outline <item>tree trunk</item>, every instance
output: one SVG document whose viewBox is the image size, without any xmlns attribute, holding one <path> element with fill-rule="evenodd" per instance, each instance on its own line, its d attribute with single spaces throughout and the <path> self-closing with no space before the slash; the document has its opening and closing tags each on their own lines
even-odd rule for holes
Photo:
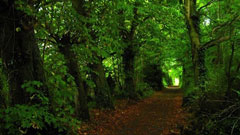
<svg viewBox="0 0 240 135">
<path fill-rule="evenodd" d="M 204 55 L 205 51 L 204 49 L 200 49 L 201 45 L 200 42 L 199 23 L 200 19 L 199 14 L 196 8 L 196 1 L 192 0 L 185 0 L 184 3 L 185 13 L 186 23 L 188 28 L 190 40 L 191 40 L 192 54 L 192 58 L 194 70 L 194 79 L 195 85 L 199 87 L 200 89 L 204 90 L 204 84 L 205 72 Z"/>
<path fill-rule="evenodd" d="M 39 89 L 45 94 L 43 95 L 48 96 L 48 90 L 45 84 L 45 80 L 44 71 L 39 49 L 34 36 L 33 19 L 25 14 L 21 11 L 15 10 L 12 2 L 5 5 L 1 5 L 1 10 L 0 14 L 1 18 L 7 18 L 0 21 L 0 39 L 1 37 L 0 46 L 0 50 L 5 72 L 7 73 L 10 90 L 11 102 L 12 105 L 19 104 L 26 104 L 34 101 L 30 100 L 31 95 L 23 88 L 21 87 L 25 82 L 30 81 L 38 81 L 43 83 L 43 86 Z M 0 3 L 3 4 L 3 2 Z"/>
<path fill-rule="evenodd" d="M 87 94 L 85 89 L 84 88 L 84 83 L 81 77 L 81 75 L 76 56 L 72 49 L 72 46 L 70 40 L 70 35 L 64 35 L 62 39 L 59 41 L 57 41 L 61 43 L 60 47 L 59 45 L 58 47 L 60 51 L 64 56 L 68 68 L 68 72 L 74 77 L 76 85 L 77 85 L 78 89 L 75 102 L 75 109 L 77 117 L 82 120 L 89 120 L 90 118 L 89 112 L 87 104 Z M 73 6 L 74 9 L 81 15 L 86 16 L 86 14 L 84 6 L 85 1 L 83 0 L 72 0 Z"/>
<path fill-rule="evenodd" d="M 128 94 L 129 98 L 132 99 L 136 100 L 138 97 L 136 92 L 136 88 L 134 82 L 134 57 L 135 55 L 133 51 L 133 46 L 131 42 L 129 46 L 128 44 L 128 47 L 124 50 L 123 59 L 124 68 L 125 78 L 124 89 Z"/>
<path fill-rule="evenodd" d="M 197 67 L 199 71 L 198 81 L 197 83 L 200 89 L 201 90 L 205 90 L 205 82 L 207 78 L 206 77 L 206 73 L 205 58 L 205 50 L 201 49 L 199 49 L 198 52 L 199 60 L 198 58 L 199 67 Z"/>
<path fill-rule="evenodd" d="M 80 69 L 79 68 L 77 58 L 75 53 L 73 52 L 71 43 L 70 42 L 70 37 L 68 36 L 63 36 L 63 38 L 59 41 L 58 42 L 62 44 L 58 46 L 59 50 L 64 56 L 64 58 L 66 62 L 66 66 L 68 67 L 68 71 L 73 77 L 77 86 L 78 91 L 77 92 L 75 103 L 75 109 L 77 118 L 81 119 L 82 120 L 89 120 L 90 118 L 89 112 L 87 104 L 87 97 L 86 92 L 84 89 L 84 83 L 81 77 Z"/>
<path fill-rule="evenodd" d="M 0 109 L 4 108 L 3 105 L 4 107 L 5 99 L 2 92 L 3 88 L 4 83 L 3 85 L 4 82 L 2 80 L 2 76 L 0 75 Z M 0 74 L 2 73 L 0 68 Z M 0 131 L 0 133 L 1 133 L 1 132 Z"/>
<path fill-rule="evenodd" d="M 104 66 L 103 68 L 102 62 L 100 58 L 96 58 L 98 59 L 98 63 L 95 63 L 91 65 L 91 69 L 93 70 L 93 79 L 96 85 L 95 92 L 96 101 L 99 108 L 104 107 L 102 108 L 107 108 L 114 109 L 114 106 L 112 96 L 110 92 L 110 88 L 106 78 L 105 75 Z"/>
<path fill-rule="evenodd" d="M 191 62 L 191 58 L 189 57 L 190 53 L 186 52 L 185 58 L 186 57 L 185 61 L 183 61 L 183 66 L 182 81 L 182 88 L 185 90 L 189 90 L 189 88 L 193 88 L 194 84 L 194 73 L 190 71 L 194 70 L 193 69 L 193 66 Z"/>
<path fill-rule="evenodd" d="M 233 62 L 234 55 L 235 51 L 235 46 L 234 41 L 231 46 L 231 53 L 228 65 L 227 76 L 227 82 L 228 80 L 227 89 L 226 96 L 231 99 L 235 99 L 237 97 L 236 93 L 232 90 L 232 86 L 234 79 L 234 77 L 232 75 L 231 70 Z"/>
<path fill-rule="evenodd" d="M 185 0 L 184 3 L 185 13 L 185 17 L 189 33 L 190 41 L 191 39 L 192 53 L 192 58 L 194 67 L 195 85 L 199 87 L 197 88 L 204 90 L 205 80 L 206 70 L 204 60 L 205 50 L 209 48 L 217 45 L 227 40 L 231 39 L 232 36 L 234 32 L 234 27 L 232 27 L 232 24 L 236 21 L 238 20 L 239 16 L 237 16 L 233 18 L 232 19 L 228 25 L 231 26 L 230 29 L 229 34 L 227 35 L 221 36 L 209 41 L 202 45 L 200 43 L 200 34 L 199 29 L 200 29 L 199 25 L 200 17 L 199 12 L 204 6 L 200 8 L 197 11 L 196 4 L 196 0 Z M 229 0 L 229 4 L 231 1 L 232 0 Z"/>
<path fill-rule="evenodd" d="M 110 89 L 106 78 L 105 75 L 104 66 L 103 68 L 102 62 L 99 57 L 98 57 L 96 52 L 93 52 L 93 55 L 97 58 L 98 62 L 99 63 L 93 63 L 92 65 L 93 69 L 91 70 L 95 71 L 94 75 L 94 79 L 96 86 L 96 90 L 95 95 L 97 99 L 97 104 L 98 102 L 99 107 L 110 108 L 114 108 L 112 97 L 110 93 Z M 85 6 L 86 1 L 82 0 L 72 0 L 73 5 L 74 9 L 79 13 L 77 14 L 84 16 L 85 18 L 89 18 L 88 12 L 86 7 Z M 92 39 L 96 39 L 97 38 L 94 31 L 91 31 L 90 34 L 92 37 Z M 91 24 L 87 24 L 87 26 L 90 30 L 91 28 Z"/>
<path fill-rule="evenodd" d="M 124 50 L 123 56 L 124 72 L 125 73 L 124 90 L 127 92 L 130 99 L 136 100 L 138 99 L 138 95 L 136 91 L 136 88 L 134 78 L 134 59 L 136 54 L 134 50 L 134 37 L 136 29 L 138 25 L 137 21 L 138 19 L 137 10 L 137 5 L 134 6 L 133 12 L 134 16 L 132 22 L 130 32 L 126 32 L 122 31 L 122 36 L 124 41 L 127 45 L 127 46 Z M 123 21 L 122 24 L 120 25 L 123 25 Z"/>
</svg>

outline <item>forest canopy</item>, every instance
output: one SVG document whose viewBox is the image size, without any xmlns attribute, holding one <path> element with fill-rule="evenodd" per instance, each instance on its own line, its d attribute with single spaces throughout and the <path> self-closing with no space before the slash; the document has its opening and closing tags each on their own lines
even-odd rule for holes
<svg viewBox="0 0 240 135">
<path fill-rule="evenodd" d="M 94 108 L 101 109 L 115 109 L 116 101 L 120 99 L 126 99 L 134 101 L 139 101 L 151 95 L 156 91 L 160 91 L 169 86 L 179 86 L 184 94 L 183 103 L 193 115 L 190 124 L 185 133 L 198 135 L 234 135 L 240 132 L 239 114 L 240 79 L 240 4 L 239 0 L 112 0 L 0 0 L 0 134 L 20 135 L 25 134 L 77 134 L 78 129 L 82 122 L 91 120 L 90 110 Z"/>
</svg>

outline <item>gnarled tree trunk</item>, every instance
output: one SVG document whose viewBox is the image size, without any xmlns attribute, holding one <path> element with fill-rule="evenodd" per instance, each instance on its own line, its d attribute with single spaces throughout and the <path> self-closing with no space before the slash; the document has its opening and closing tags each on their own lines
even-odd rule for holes
<svg viewBox="0 0 240 135">
<path fill-rule="evenodd" d="M 133 45 L 134 44 L 130 43 L 127 48 L 125 48 L 123 56 L 124 72 L 125 74 L 124 89 L 128 94 L 129 98 L 132 99 L 137 99 L 138 97 L 136 93 L 136 87 L 134 81 L 134 59 L 135 55 L 133 49 Z"/>
<path fill-rule="evenodd" d="M 42 61 L 39 49 L 34 36 L 33 19 L 21 11 L 15 9 L 14 3 L 9 3 L 1 2 L 0 14 L 1 18 L 0 25 L 0 47 L 2 62 L 3 60 L 4 69 L 7 74 L 10 89 L 11 103 L 12 105 L 19 104 L 26 104 L 34 101 L 30 101 L 30 95 L 25 89 L 21 87 L 25 82 L 30 81 L 38 81 L 43 83 L 43 86 L 39 89 L 48 97 L 48 90 L 45 84 L 45 79 Z"/>
<path fill-rule="evenodd" d="M 199 29 L 200 29 L 199 25 L 200 17 L 198 12 L 196 8 L 196 0 L 184 0 L 185 16 L 186 21 L 188 29 L 190 39 L 191 43 L 192 51 L 192 58 L 194 74 L 194 79 L 195 85 L 199 87 L 200 89 L 204 90 L 204 88 L 205 80 L 204 82 L 205 76 L 205 65 L 204 60 L 205 62 L 204 56 L 205 50 L 201 48 L 200 38 L 200 34 Z"/>
<path fill-rule="evenodd" d="M 113 109 L 114 107 L 112 96 L 110 92 L 110 88 L 106 78 L 104 68 L 102 64 L 101 58 L 96 58 L 98 59 L 98 63 L 95 63 L 90 66 L 90 67 L 93 71 L 93 77 L 92 75 L 94 81 L 96 85 L 95 91 L 95 95 L 97 104 L 98 107 L 109 108 Z"/>
<path fill-rule="evenodd" d="M 138 95 L 136 91 L 136 88 L 134 78 L 134 61 L 136 53 L 134 49 L 134 38 L 136 29 L 138 25 L 138 24 L 136 21 L 138 20 L 137 11 L 138 10 L 136 5 L 135 4 L 136 8 L 135 6 L 133 10 L 134 17 L 132 21 L 131 28 L 129 32 L 122 31 L 121 35 L 122 33 L 123 40 L 127 45 L 128 46 L 124 49 L 123 58 L 123 65 L 125 75 L 124 84 L 124 89 L 128 95 L 130 99 L 138 100 Z"/>
<path fill-rule="evenodd" d="M 96 85 L 95 92 L 96 99 L 97 101 L 98 107 L 110 108 L 114 108 L 113 100 L 110 91 L 109 85 L 105 76 L 104 66 L 102 65 L 102 61 L 100 57 L 98 56 L 96 52 L 92 51 L 93 55 L 96 59 L 98 61 L 94 63 L 89 67 L 96 73 L 93 73 L 94 78 L 93 79 Z M 87 10 L 85 6 L 86 1 L 82 0 L 72 0 L 73 6 L 78 13 L 80 15 L 84 17 L 89 18 Z M 96 36 L 94 31 L 91 31 L 90 34 L 93 39 L 96 39 Z M 91 28 L 91 24 L 87 24 L 90 30 Z"/>
<path fill-rule="evenodd" d="M 76 114 L 78 119 L 85 120 L 89 120 L 90 118 L 89 112 L 87 104 L 87 96 L 86 92 L 84 88 L 84 83 L 82 78 L 81 75 L 76 55 L 72 49 L 72 45 L 70 41 L 70 36 L 68 35 L 64 35 L 63 38 L 59 39 L 57 42 L 61 44 L 59 45 L 58 46 L 59 50 L 64 56 L 65 62 L 66 60 L 66 65 L 68 68 L 68 73 L 73 76 L 75 83 L 77 86 L 77 90 L 78 88 L 77 94 L 75 98 L 75 108 Z"/>
</svg>

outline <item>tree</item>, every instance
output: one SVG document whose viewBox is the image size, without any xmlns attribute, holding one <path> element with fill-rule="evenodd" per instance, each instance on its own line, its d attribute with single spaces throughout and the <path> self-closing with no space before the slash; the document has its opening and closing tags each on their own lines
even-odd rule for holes
<svg viewBox="0 0 240 135">
<path fill-rule="evenodd" d="M 20 104 L 27 104 L 31 102 L 30 97 L 31 95 L 22 86 L 25 82 L 32 81 L 38 81 L 43 84 L 41 88 L 39 88 L 44 95 L 48 97 L 48 89 L 45 83 L 46 80 L 45 77 L 42 60 L 39 49 L 34 36 L 34 27 L 35 21 L 32 17 L 21 10 L 17 9 L 17 5 L 14 4 L 14 1 L 1 1 L 1 12 L 0 16 L 5 19 L 1 20 L 1 24 L 0 28 L 1 32 L 0 37 L 1 37 L 0 46 L 1 56 L 3 63 L 5 71 L 8 77 L 10 90 L 11 100 L 11 105 Z"/>
<path fill-rule="evenodd" d="M 112 96 L 110 92 L 110 88 L 106 78 L 101 56 L 95 51 L 94 50 L 92 51 L 94 62 L 90 64 L 89 64 L 92 71 L 93 79 L 96 85 L 95 92 L 95 96 L 97 101 L 98 107 L 110 108 L 113 109 L 114 107 Z M 87 19 L 91 19 L 91 16 L 86 12 L 90 12 L 93 14 L 94 14 L 94 10 L 90 8 L 86 8 L 87 4 L 87 2 L 82 0 L 83 1 L 72 0 L 73 6 L 79 15 L 84 17 Z M 94 24 L 92 24 L 88 22 L 86 22 L 87 28 L 90 29 L 90 33 L 89 34 L 91 38 L 86 40 L 91 40 L 90 42 L 92 43 L 93 47 L 93 48 L 97 48 L 93 45 L 96 44 L 97 46 L 98 42 L 96 41 L 98 37 L 93 27 Z M 94 3 L 102 4 L 101 2 L 98 3 L 97 1 Z M 104 6 L 104 2 L 103 1 L 103 6 Z M 82 42 L 85 43 L 87 42 Z"/>
<path fill-rule="evenodd" d="M 69 74 L 72 75 L 77 86 L 78 90 L 75 103 L 75 109 L 77 117 L 82 120 L 89 120 L 90 118 L 89 112 L 87 104 L 87 96 L 86 91 L 84 87 L 84 82 L 81 75 L 78 62 L 77 57 L 75 53 L 72 48 L 73 44 L 71 41 L 71 38 L 69 34 L 65 34 L 62 38 L 58 37 L 55 37 L 56 43 L 57 41 L 59 51 L 63 54 L 67 65 Z"/>
<path fill-rule="evenodd" d="M 133 99 L 137 99 L 138 97 L 136 91 L 136 87 L 134 81 L 134 58 L 136 54 L 136 53 L 134 49 L 136 48 L 134 46 L 137 44 L 134 44 L 134 37 L 137 25 L 138 25 L 137 22 L 137 4 L 135 3 L 133 10 L 133 18 L 131 22 L 130 31 L 125 33 L 122 35 L 124 43 L 128 46 L 124 49 L 123 58 L 124 69 L 125 77 L 125 81 L 124 90 L 128 92 L 129 94 L 129 98 Z"/>
<path fill-rule="evenodd" d="M 132 4 L 132 8 L 130 10 L 131 13 L 125 13 L 123 9 L 118 10 L 119 18 L 119 32 L 123 42 L 126 45 L 123 49 L 122 60 L 124 72 L 124 85 L 123 89 L 128 93 L 129 98 L 132 99 L 137 100 L 139 97 L 136 90 L 136 85 L 134 79 L 135 73 L 135 65 L 134 67 L 135 62 L 135 58 L 142 43 L 137 41 L 137 30 L 140 24 L 144 23 L 146 20 L 150 18 L 150 14 L 149 16 L 140 15 L 139 13 L 139 9 L 143 4 L 143 3 L 136 1 L 132 2 L 128 1 L 127 3 Z M 121 2 L 117 4 L 122 4 L 124 5 L 122 6 L 127 6 L 123 4 L 126 4 L 125 2 Z M 128 18 L 127 14 L 131 14 L 133 16 L 130 18 Z M 127 25 L 126 22 L 130 22 Z"/>
<path fill-rule="evenodd" d="M 209 48 L 214 46 L 231 38 L 233 30 L 231 28 L 230 30 L 230 34 L 222 35 L 224 36 L 217 37 L 205 43 L 202 43 L 200 21 L 201 14 L 201 10 L 213 3 L 213 1 L 211 1 L 198 9 L 197 6 L 197 1 L 195 0 L 185 0 L 184 3 L 184 7 L 185 11 L 184 13 L 187 26 L 191 43 L 192 53 L 192 60 L 194 73 L 194 77 L 195 85 L 199 87 L 202 90 L 204 90 L 205 84 L 206 75 L 205 58 L 205 51 Z M 237 20 L 239 16 L 234 16 L 231 20 L 227 22 L 227 25 L 230 25 Z"/>
</svg>

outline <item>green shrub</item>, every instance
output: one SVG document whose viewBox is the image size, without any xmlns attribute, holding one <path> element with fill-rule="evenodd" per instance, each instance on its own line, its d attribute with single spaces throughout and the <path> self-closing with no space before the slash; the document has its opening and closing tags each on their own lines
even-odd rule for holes
<svg viewBox="0 0 240 135">
<path fill-rule="evenodd" d="M 141 97 L 141 98 L 145 98 L 151 96 L 154 92 L 153 88 L 148 84 L 146 83 L 138 83 L 136 87 L 137 91 Z"/>
<path fill-rule="evenodd" d="M 188 105 L 188 108 L 193 115 L 192 116 L 189 121 L 190 121 L 190 125 L 189 126 L 185 131 L 184 135 L 192 135 L 193 133 L 196 135 L 239 135 L 240 129 L 240 100 L 238 99 L 231 101 L 224 96 L 222 91 L 211 90 L 207 89 L 204 93 L 202 92 L 195 92 L 194 96 L 193 94 L 190 101 Z"/>
<path fill-rule="evenodd" d="M 38 88 L 42 85 L 40 82 L 36 81 L 26 82 L 22 87 L 33 96 L 30 97 L 31 101 L 32 100 L 37 98 L 37 101 L 41 101 L 39 103 L 31 104 L 24 104 L 20 105 L 18 104 L 8 108 L 0 110 L 0 120 L 3 120 L 0 124 L 1 129 L 0 131 L 4 130 L 7 134 L 11 135 L 34 134 L 67 134 L 71 132 L 75 132 L 77 131 L 77 127 L 80 125 L 80 121 L 77 120 L 72 117 L 74 112 L 74 109 L 70 106 L 65 106 L 64 108 L 61 106 L 54 108 L 56 110 L 52 110 L 52 109 L 49 103 L 49 98 L 44 96 L 42 92 L 37 89 Z"/>
</svg>

